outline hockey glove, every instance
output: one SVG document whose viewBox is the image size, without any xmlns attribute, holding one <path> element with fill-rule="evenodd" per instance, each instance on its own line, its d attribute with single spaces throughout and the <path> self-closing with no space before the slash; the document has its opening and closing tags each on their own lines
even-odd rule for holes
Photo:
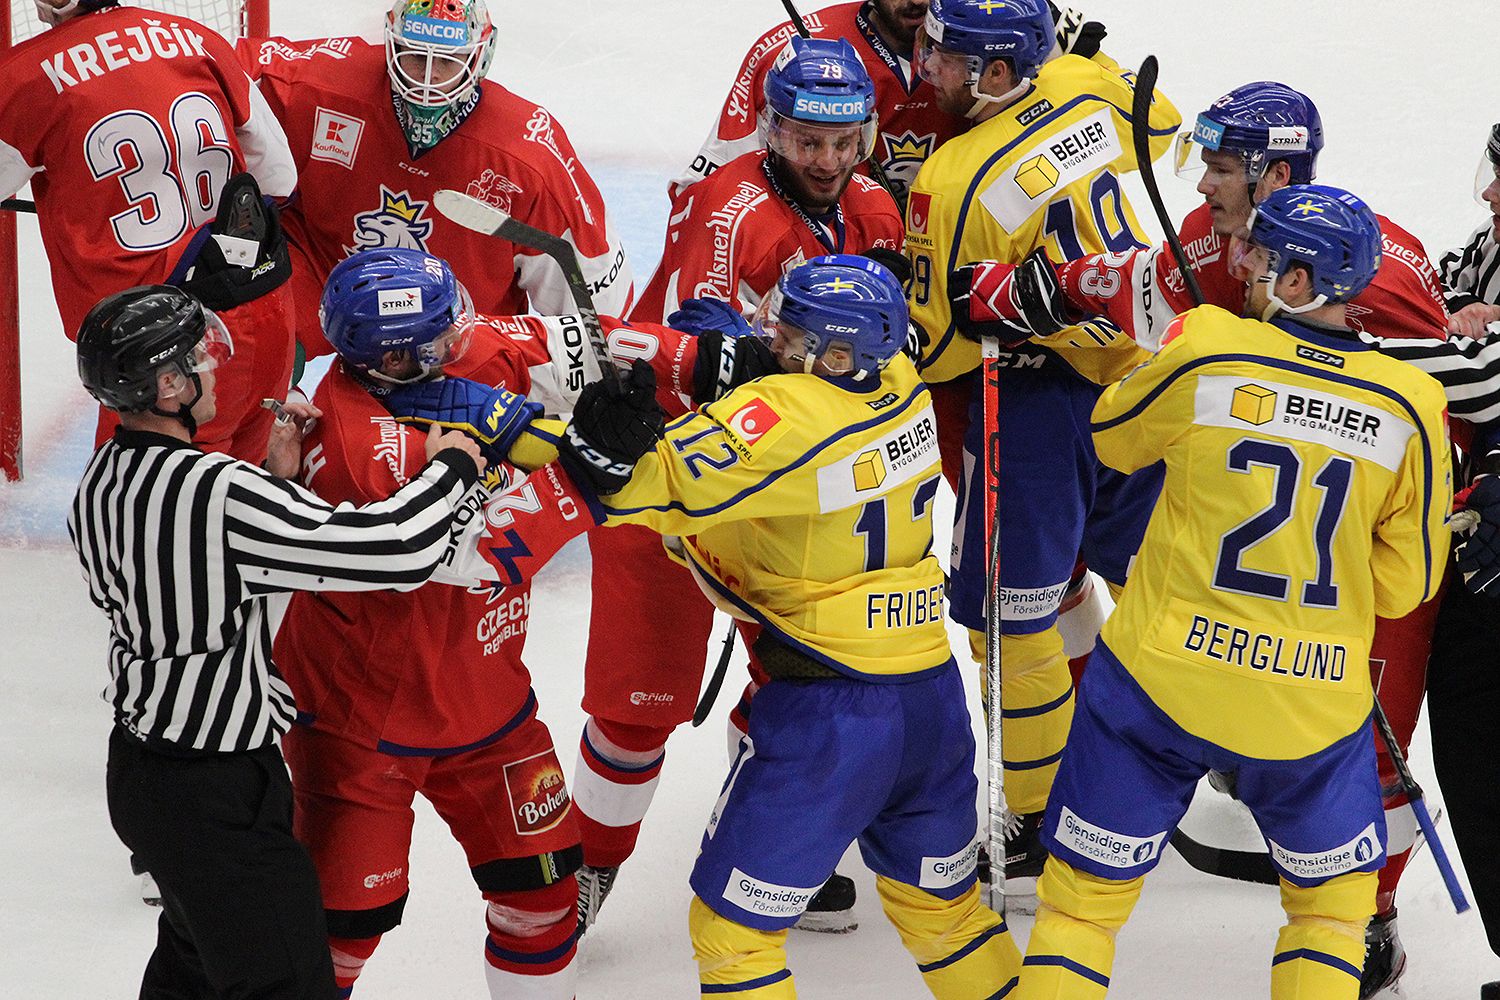
<svg viewBox="0 0 1500 1000">
<path fill-rule="evenodd" d="M 654 370 L 645 361 L 636 360 L 623 380 L 608 378 L 586 385 L 578 397 L 571 420 L 559 446 L 559 456 L 570 477 L 577 483 L 602 495 L 616 492 L 627 484 L 639 458 L 652 450 L 663 433 L 666 417 L 655 399 L 656 381 Z"/>
<path fill-rule="evenodd" d="M 777 373 L 783 370 L 778 360 L 764 341 L 753 335 L 730 336 L 710 329 L 697 337 L 697 352 L 693 380 L 693 400 L 696 405 L 703 405 L 723 397 L 741 385 L 766 375 Z"/>
<path fill-rule="evenodd" d="M 880 264 L 889 270 L 904 287 L 908 285 L 912 277 L 912 267 L 910 261 L 904 254 L 888 248 L 880 247 L 873 247 L 865 251 L 861 255 Z"/>
<path fill-rule="evenodd" d="M 680 308 L 669 315 L 665 325 L 677 330 L 697 336 L 710 331 L 734 337 L 750 332 L 750 325 L 733 306 L 720 300 L 708 298 L 692 298 L 682 302 Z"/>
<path fill-rule="evenodd" d="M 1090 59 L 1100 51 L 1102 41 L 1107 35 L 1107 28 L 1099 21 L 1086 21 L 1084 13 L 1072 8 L 1059 8 L 1049 0 L 1056 27 L 1056 41 L 1062 51 Z"/>
<path fill-rule="evenodd" d="M 399 422 L 426 425 L 436 424 L 466 432 L 480 443 L 482 455 L 492 464 L 508 461 L 509 448 L 531 422 L 543 412 L 543 406 L 507 389 L 492 387 L 465 378 L 449 377 L 437 380 L 397 386 L 385 398 L 386 405 Z"/>
<path fill-rule="evenodd" d="M 956 330 L 964 337 L 977 341 L 987 337 L 995 337 L 1008 347 L 1015 347 L 1034 336 L 1049 337 L 1071 324 L 1056 271 L 1040 247 L 1031 253 L 1020 265 L 1014 266 L 993 261 L 984 261 L 960 267 L 950 275 L 949 294 Z"/>
<path fill-rule="evenodd" d="M 1461 508 L 1479 515 L 1479 521 L 1468 537 L 1457 546 L 1457 567 L 1464 576 L 1470 592 L 1495 596 L 1500 593 L 1500 476 L 1484 476 L 1460 495 Z"/>
</svg>

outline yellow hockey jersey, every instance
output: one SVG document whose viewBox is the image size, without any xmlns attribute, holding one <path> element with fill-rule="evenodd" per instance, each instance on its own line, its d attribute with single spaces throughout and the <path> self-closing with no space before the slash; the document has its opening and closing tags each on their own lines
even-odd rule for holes
<svg viewBox="0 0 1500 1000">
<path fill-rule="evenodd" d="M 1064 54 L 1042 65 L 1030 91 L 1005 110 L 942 145 L 922 166 L 907 202 L 907 251 L 914 270 L 909 294 L 912 317 L 930 338 L 920 368 L 931 383 L 949 380 L 978 366 L 979 348 L 955 334 L 948 295 L 948 274 L 963 264 L 990 259 L 1016 263 L 1044 244 L 1054 261 L 1145 246 L 1142 229 L 1120 187 L 1118 173 L 1137 169 L 1132 146 L 1132 77 L 1097 61 Z M 1093 323 L 1061 332 L 1044 345 L 1099 385 L 1116 381 L 1146 357 L 1132 340 Z M 1181 124 L 1180 113 L 1157 91 L 1148 123 L 1152 158 L 1165 151 Z"/>
<path fill-rule="evenodd" d="M 1287 322 L 1272 324 L 1241 318 L 1214 306 L 1200 306 L 1173 320 L 1165 349 L 1101 395 L 1093 413 L 1093 434 L 1100 461 L 1126 473 L 1165 459 L 1166 482 L 1118 606 L 1103 628 L 1102 638 L 1156 704 L 1189 732 L 1238 754 L 1265 759 L 1295 759 L 1319 751 L 1363 725 L 1373 707 L 1368 653 L 1375 616 L 1401 617 L 1437 591 L 1447 557 L 1452 487 L 1443 390 L 1431 376 L 1348 338 Z"/>
<path fill-rule="evenodd" d="M 668 547 L 684 559 L 717 604 L 739 617 L 758 621 L 794 648 L 843 673 L 869 680 L 909 680 L 946 664 L 951 656 L 944 619 L 942 567 L 932 553 L 931 506 L 941 477 L 935 422 L 929 395 L 911 361 L 898 354 L 873 390 L 861 392 L 808 373 L 777 374 L 743 385 L 719 401 L 669 423 L 664 440 L 638 463 L 628 486 L 604 500 L 609 523 L 636 522 L 678 539 Z"/>
</svg>

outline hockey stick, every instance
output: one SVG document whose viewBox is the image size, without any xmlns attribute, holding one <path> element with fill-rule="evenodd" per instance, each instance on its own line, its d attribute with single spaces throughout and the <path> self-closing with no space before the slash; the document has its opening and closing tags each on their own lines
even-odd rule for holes
<svg viewBox="0 0 1500 1000">
<path fill-rule="evenodd" d="M 592 297 L 592 292 L 579 264 L 575 249 L 566 240 L 515 219 L 500 209 L 465 193 L 450 189 L 441 189 L 434 195 L 434 204 L 440 213 L 451 221 L 472 231 L 501 238 L 517 245 L 540 251 L 552 259 L 563 273 L 601 371 L 605 376 L 623 380 L 623 375 L 610 359 L 607 342 Z"/>
<path fill-rule="evenodd" d="M 1457 913 L 1468 911 L 1470 905 L 1463 892 L 1445 849 L 1438 837 L 1435 825 L 1425 804 L 1423 791 L 1413 777 L 1387 717 L 1377 697 L 1374 701 L 1374 717 L 1378 731 L 1396 768 L 1399 781 L 1408 799 L 1408 804 L 1416 818 L 1421 831 L 1431 847 L 1433 858 L 1439 869 Z"/>
<path fill-rule="evenodd" d="M 692 727 L 699 727 L 707 719 L 720 692 L 735 645 L 735 640 L 738 630 L 737 626 L 732 620 L 724 639 L 720 656 L 707 686 L 703 692 L 693 714 Z"/>
<path fill-rule="evenodd" d="M 35 214 L 37 210 L 34 201 L 23 199 L 5 199 L 0 201 L 0 210 L 6 210 L 21 213 L 30 213 Z"/>
<path fill-rule="evenodd" d="M 1165 207 L 1154 174 L 1149 146 L 1149 113 L 1158 76 L 1158 61 L 1154 55 L 1148 55 L 1137 72 L 1132 102 L 1132 140 L 1138 168 L 1154 211 L 1164 232 L 1167 243 L 1182 275 L 1185 284 L 1196 305 L 1203 305 L 1205 299 L 1178 237 L 1176 228 Z"/>
<path fill-rule="evenodd" d="M 983 407 L 984 473 L 984 513 L 986 529 L 985 666 L 985 705 L 987 748 L 988 806 L 986 838 L 990 861 L 988 891 L 990 908 L 1001 915 L 1005 911 L 1005 801 L 1003 783 L 1001 676 L 1001 634 L 1000 533 L 997 519 L 998 507 L 1000 447 L 998 406 L 1000 389 L 999 342 L 994 336 L 982 340 L 981 385 Z"/>
<path fill-rule="evenodd" d="M 1179 828 L 1172 833 L 1169 843 L 1191 867 L 1200 872 L 1224 878 L 1258 884 L 1275 885 L 1279 883 L 1279 875 L 1266 852 L 1210 847 L 1195 840 Z"/>
</svg>

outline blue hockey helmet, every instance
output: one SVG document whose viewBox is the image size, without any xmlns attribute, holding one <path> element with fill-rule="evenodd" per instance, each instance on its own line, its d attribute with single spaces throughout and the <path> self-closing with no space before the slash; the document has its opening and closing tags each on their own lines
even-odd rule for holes
<svg viewBox="0 0 1500 1000">
<path fill-rule="evenodd" d="M 826 147 L 848 154 L 849 166 L 866 159 L 874 148 L 877 120 L 874 85 L 861 59 L 847 39 L 793 38 L 776 59 L 764 80 L 765 107 L 759 122 L 767 148 L 792 162 L 807 163 Z"/>
<path fill-rule="evenodd" d="M 474 322 L 474 310 L 468 293 L 445 262 L 418 249 L 380 248 L 358 252 L 337 264 L 329 276 L 320 302 L 320 320 L 325 336 L 346 365 L 389 382 L 415 382 L 439 373 L 444 365 L 460 359 L 468 346 Z M 407 378 L 379 371 L 388 352 L 406 352 L 419 369 Z"/>
<path fill-rule="evenodd" d="M 1273 192 L 1252 211 L 1242 241 L 1265 250 L 1269 258 L 1269 271 L 1257 279 L 1271 284 L 1270 300 L 1279 311 L 1290 313 L 1304 312 L 1325 304 L 1347 302 L 1370 284 L 1377 272 L 1382 256 L 1382 240 L 1378 218 L 1362 200 L 1342 189 L 1321 185 L 1292 185 Z M 1315 298 L 1303 306 L 1289 307 L 1275 295 L 1274 281 L 1298 263 L 1310 271 Z"/>
<path fill-rule="evenodd" d="M 1316 159 L 1323 145 L 1323 132 L 1320 115 L 1311 99 L 1295 89 L 1276 82 L 1260 81 L 1240 86 L 1219 99 L 1197 117 L 1192 130 L 1179 134 L 1174 155 L 1177 175 L 1192 178 L 1203 170 L 1202 158 L 1193 154 L 1198 151 L 1229 152 L 1241 157 L 1247 180 L 1252 186 L 1258 182 L 1272 162 L 1283 159 L 1290 167 L 1290 184 L 1310 184 L 1316 176 Z"/>
<path fill-rule="evenodd" d="M 783 361 L 801 365 L 803 372 L 813 372 L 815 361 L 823 364 L 818 374 L 862 379 L 877 374 L 903 348 L 908 332 L 908 309 L 902 285 L 888 269 L 867 257 L 845 254 L 815 257 L 786 272 L 758 307 L 753 328 Z"/>
<path fill-rule="evenodd" d="M 1017 77 L 1026 80 L 1034 78 L 1054 46 L 1056 31 L 1053 14 L 1046 0 L 931 0 L 924 25 L 916 44 L 918 73 L 935 56 L 942 53 L 965 57 L 969 64 L 971 90 L 992 59 L 1003 58 L 1010 62 Z"/>
</svg>

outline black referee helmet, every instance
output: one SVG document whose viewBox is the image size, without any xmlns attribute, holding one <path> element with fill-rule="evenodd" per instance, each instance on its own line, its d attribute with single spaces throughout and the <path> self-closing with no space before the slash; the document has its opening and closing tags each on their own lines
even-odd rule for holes
<svg viewBox="0 0 1500 1000">
<path fill-rule="evenodd" d="M 186 377 L 196 380 L 195 348 L 212 327 L 222 333 L 223 325 L 191 295 L 175 286 L 157 285 L 131 288 L 102 299 L 85 317 L 77 338 L 78 375 L 88 392 L 106 407 L 121 412 L 142 412 L 152 407 L 158 399 L 157 375 L 163 367 L 173 366 Z"/>
</svg>

